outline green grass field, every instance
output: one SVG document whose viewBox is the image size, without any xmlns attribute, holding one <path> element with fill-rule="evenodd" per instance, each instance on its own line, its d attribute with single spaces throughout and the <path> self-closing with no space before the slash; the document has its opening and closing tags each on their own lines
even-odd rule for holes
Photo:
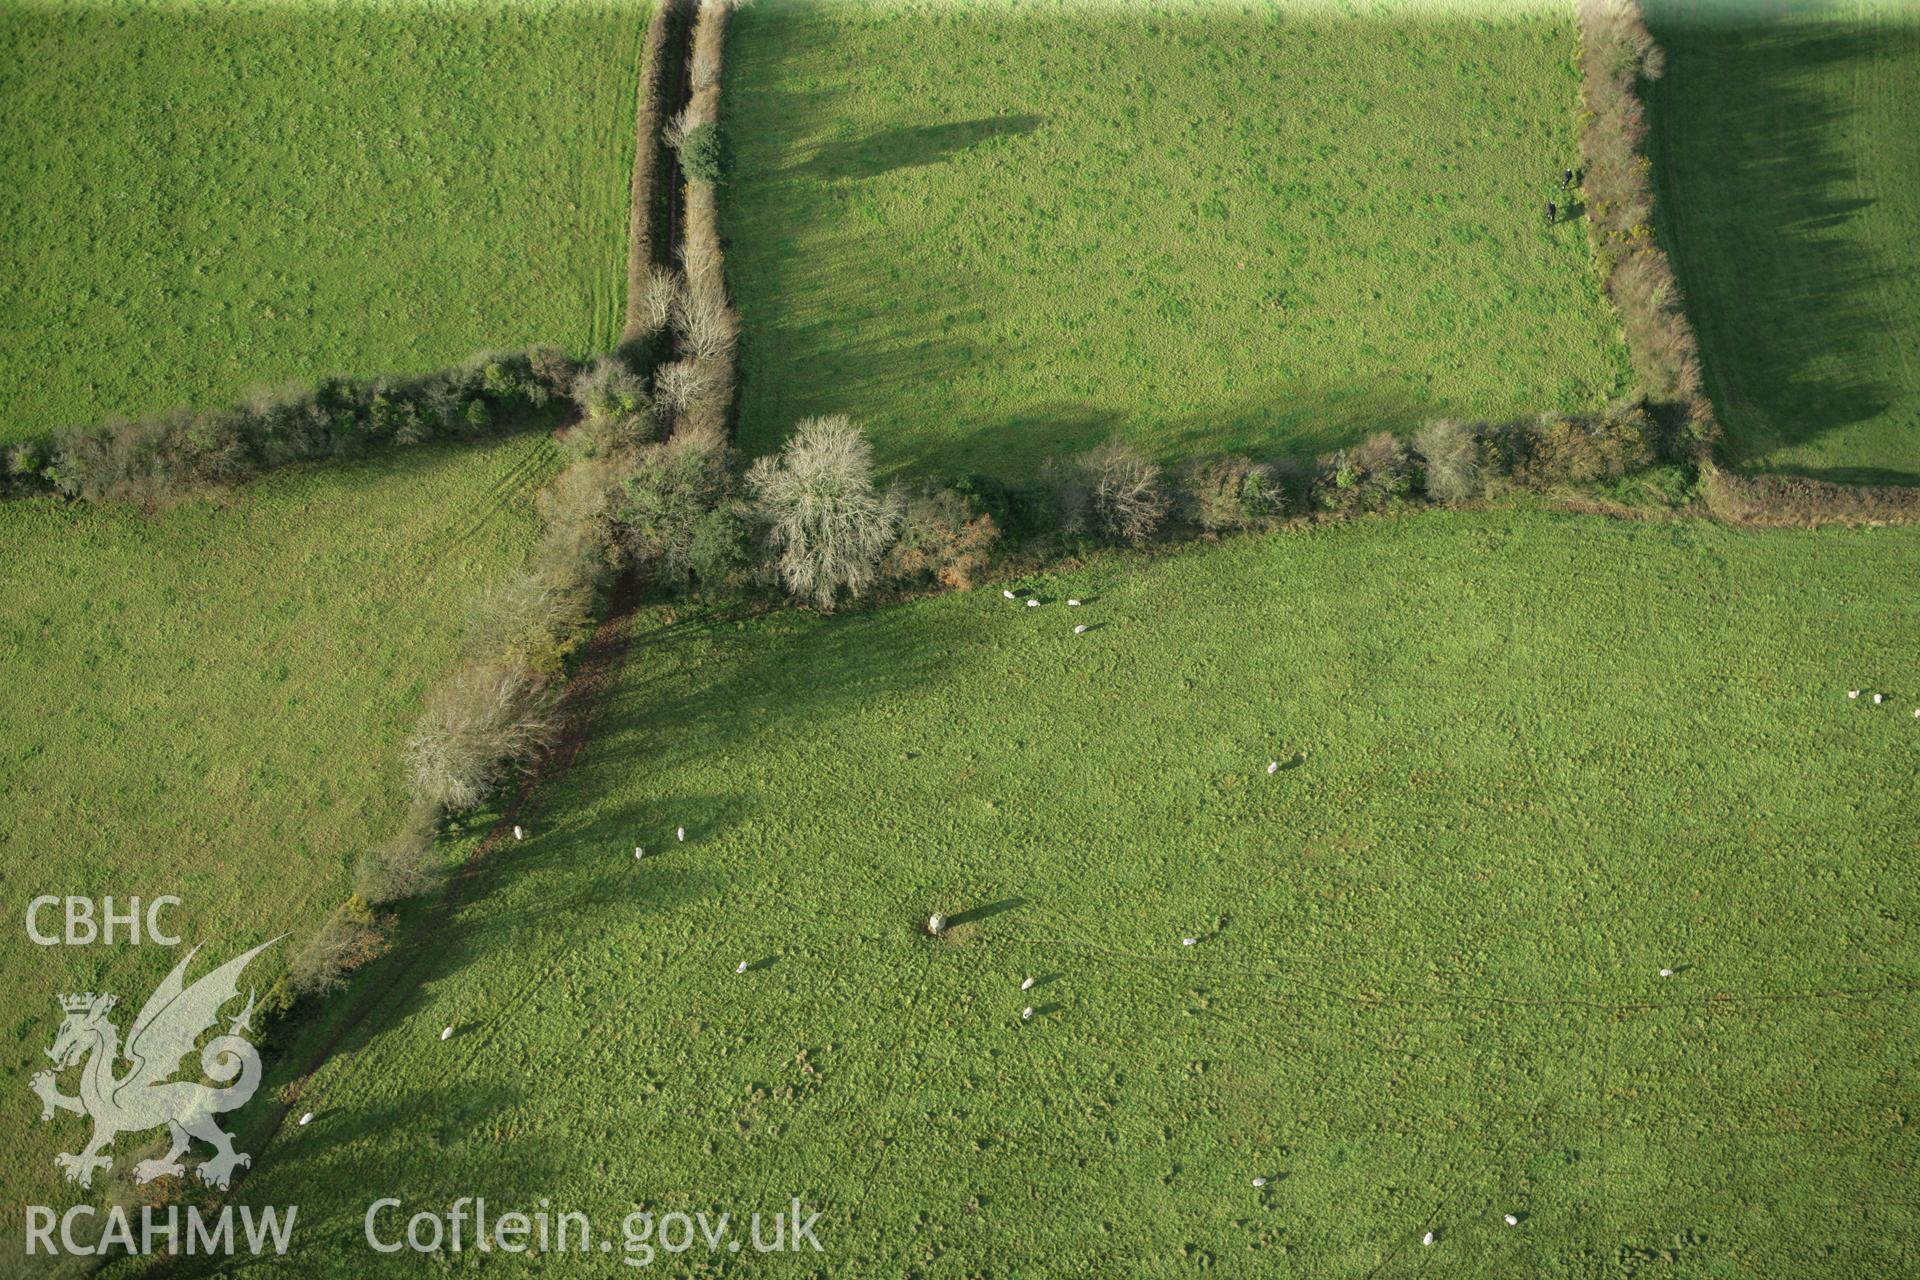
<svg viewBox="0 0 1920 1280">
<path fill-rule="evenodd" d="M 0 708 L 0 847 L 8 851 L 0 876 L 18 916 L 0 938 L 0 981 L 20 993 L 0 1060 L 0 1085 L 16 1095 L 0 1160 L 0 1203 L 70 1203 L 51 1158 L 83 1141 L 83 1122 L 42 1128 L 26 1084 L 59 1024 L 58 993 L 83 990 L 118 992 L 128 1017 L 181 954 L 155 946 L 34 947 L 23 929 L 27 902 L 40 894 L 183 899 L 163 921 L 222 959 L 287 929 L 296 936 L 259 961 L 259 991 L 284 969 L 291 950 L 350 891 L 352 863 L 363 848 L 397 830 L 403 810 L 400 749 L 426 686 L 452 663 L 469 599 L 519 563 L 534 532 L 530 495 L 556 465 L 552 443 L 539 435 L 467 448 L 423 448 L 392 459 L 278 472 L 214 503 L 194 502 L 153 518 L 120 506 L 80 507 L 44 500 L 0 503 L 0 668 L 8 674 Z M 19 1255 L 16 1213 L 0 1229 L 0 1249 Z M 57 910 L 40 922 L 59 933 Z"/>
<path fill-rule="evenodd" d="M 633 106 L 647 7 L 643 0 L 465 0 L 429 5 L 397 0 L 262 5 L 241 0 L 80 1 L 0 0 L 0 137 L 6 138 L 7 175 L 0 196 L 0 441 L 41 436 L 58 427 L 187 404 L 221 404 L 256 386 L 328 375 L 423 372 L 487 348 L 553 341 L 576 350 L 612 345 L 623 313 Z"/>
<path fill-rule="evenodd" d="M 641 619 L 625 674 L 582 761 L 533 807 L 529 839 L 489 864 L 397 1016 L 323 1069 L 301 1103 L 319 1117 L 264 1150 L 243 1200 L 300 1206 L 297 1275 L 352 1277 L 379 1262 L 362 1240 L 368 1204 L 402 1198 L 381 1229 L 480 1195 L 493 1213 L 580 1210 L 614 1232 L 627 1212 L 820 1208 L 825 1258 L 655 1258 L 673 1274 L 1056 1275 L 1603 1276 L 1889 1276 L 1920 1266 L 1910 1182 L 1915 1160 L 1912 780 L 1920 755 L 1912 596 L 1889 590 L 1920 552 L 1920 530 L 1755 536 L 1691 522 L 1614 522 L 1511 511 L 1370 522 L 1141 560 L 1116 557 L 1031 583 L 1048 603 L 1026 610 L 989 589 L 859 615 Z M 540 1274 L 611 1275 L 606 1256 L 547 1255 Z M 1890 710 L 1846 699 L 1851 684 L 1897 690 Z M 469 1252 L 454 1262 L 518 1275 L 535 1267 Z M 939 943 L 917 927 L 935 909 L 955 922 Z"/>
<path fill-rule="evenodd" d="M 1913 248 L 1920 240 L 1920 133 L 1912 119 L 1920 94 L 1920 9 L 1908 0 L 1658 0 L 1650 6 L 1656 34 L 1667 50 L 1668 73 L 1650 92 L 1663 237 L 1672 255 L 1704 347 L 1708 387 L 1727 429 L 1730 454 L 1743 465 L 1844 481 L 1920 484 L 1920 276 Z"/>
<path fill-rule="evenodd" d="M 870 426 L 884 462 L 918 468 L 1024 474 L 1043 456 L 1121 434 L 1166 457 L 1227 448 L 1299 455 L 1440 415 L 1495 417 L 1595 407 L 1627 384 L 1617 325 L 1601 299 L 1582 224 L 1544 225 L 1544 204 L 1572 157 L 1578 98 L 1571 16 L 1555 11 L 1463 12 L 1384 4 L 1352 18 L 1323 7 L 1211 2 L 1141 6 L 768 2 L 741 11 L 730 41 L 727 96 L 738 173 L 727 193 L 730 274 L 746 324 L 740 438 L 751 452 L 772 449 L 802 415 L 846 411 Z"/>
</svg>

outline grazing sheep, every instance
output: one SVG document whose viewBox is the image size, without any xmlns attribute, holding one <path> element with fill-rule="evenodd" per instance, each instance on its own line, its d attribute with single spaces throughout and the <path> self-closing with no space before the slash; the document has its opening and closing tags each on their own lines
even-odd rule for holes
<svg viewBox="0 0 1920 1280">
<path fill-rule="evenodd" d="M 1268 775 L 1273 775 L 1279 770 L 1279 761 L 1269 761 L 1266 771 Z"/>
<path fill-rule="evenodd" d="M 449 1039 L 454 1032 L 454 1027 L 450 1025 L 444 1028 L 439 1038 L 443 1042 Z"/>
<path fill-rule="evenodd" d="M 1874 693 L 1872 696 L 1872 702 L 1876 705 L 1881 705 L 1884 701 L 1885 695 L 1878 693 Z"/>
<path fill-rule="evenodd" d="M 1191 946 L 1196 945 L 1198 939 L 1194 937 L 1184 937 L 1182 940 L 1182 946 Z"/>
<path fill-rule="evenodd" d="M 735 973 L 739 974 L 744 974 L 748 968 L 748 962 L 742 961 L 738 963 Z"/>
<path fill-rule="evenodd" d="M 1435 1233 L 1430 1230 L 1423 1235 L 1421 1243 L 1425 1246 L 1431 1246 L 1435 1241 Z"/>
<path fill-rule="evenodd" d="M 1026 607 L 1039 607 L 1041 602 L 1036 599 L 1030 598 L 1024 602 Z"/>
<path fill-rule="evenodd" d="M 1252 1179 L 1252 1185 L 1256 1188 L 1263 1188 L 1267 1183 L 1266 1177 L 1256 1177 Z"/>
<path fill-rule="evenodd" d="M 1920 708 L 1916 708 L 1913 713 L 1914 718 L 1920 719 Z"/>
<path fill-rule="evenodd" d="M 1017 599 L 1015 593 L 1009 589 L 1003 589 L 1003 597 L 1009 600 Z"/>
<path fill-rule="evenodd" d="M 635 860 L 641 860 L 644 856 L 644 850 L 642 846 L 635 845 L 633 857 L 634 856 Z"/>
<path fill-rule="evenodd" d="M 1088 630 L 1088 626 L 1084 624 L 1079 624 L 1074 627 L 1074 635 L 1084 634 Z"/>
<path fill-rule="evenodd" d="M 1024 1008 L 1021 1016 L 1023 1021 L 1029 1020 L 1034 1016 L 1035 1012 L 1033 1007 L 1029 1006 Z"/>
<path fill-rule="evenodd" d="M 523 839 L 523 829 L 520 825 L 516 824 L 512 827 L 513 838 L 517 841 Z"/>
<path fill-rule="evenodd" d="M 685 838 L 685 829 L 683 825 L 676 828 L 676 837 L 677 841 L 684 842 Z"/>
<path fill-rule="evenodd" d="M 1073 607 L 1081 607 L 1082 601 L 1076 598 L 1070 598 L 1067 602 L 1068 606 Z"/>
<path fill-rule="evenodd" d="M 1847 696 L 1851 699 L 1856 699 L 1861 695 L 1861 690 L 1858 689 L 1848 690 Z"/>
<path fill-rule="evenodd" d="M 1037 979 L 1033 977 L 1028 977 L 1020 984 L 1023 991 L 1032 989 L 1035 986 Z"/>
<path fill-rule="evenodd" d="M 1669 978 L 1675 975 L 1675 971 L 1670 968 L 1663 968 L 1658 971 L 1661 978 Z"/>
<path fill-rule="evenodd" d="M 300 1117 L 298 1123 L 301 1126 L 307 1126 L 314 1118 L 314 1114 L 310 1112 L 306 1112 Z"/>
<path fill-rule="evenodd" d="M 1511 1213 L 1503 1215 L 1503 1221 L 1509 1226 L 1516 1226 L 1520 1223 L 1518 1217 Z"/>
</svg>

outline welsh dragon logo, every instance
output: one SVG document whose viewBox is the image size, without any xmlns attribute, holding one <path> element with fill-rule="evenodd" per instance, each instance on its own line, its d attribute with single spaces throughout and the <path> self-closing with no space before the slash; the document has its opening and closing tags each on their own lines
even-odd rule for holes
<svg viewBox="0 0 1920 1280">
<path fill-rule="evenodd" d="M 113 1069 L 121 1056 L 119 1031 L 108 1016 L 118 1001 L 114 995 L 76 994 L 59 998 L 65 1017 L 53 1046 L 45 1052 L 56 1066 L 33 1076 L 30 1086 L 43 1102 L 42 1121 L 51 1120 L 58 1109 L 92 1117 L 95 1127 L 92 1139 L 79 1154 L 62 1153 L 54 1158 L 68 1180 L 90 1188 L 95 1170 L 111 1167 L 112 1157 L 101 1154 L 117 1135 L 168 1126 L 171 1146 L 163 1158 L 140 1161 L 135 1167 L 136 1182 L 145 1183 L 162 1176 L 185 1174 L 180 1159 L 194 1137 L 212 1145 L 217 1153 L 198 1167 L 198 1177 L 210 1186 L 226 1190 L 236 1168 L 251 1164 L 250 1157 L 233 1149 L 232 1140 L 214 1121 L 215 1115 L 244 1105 L 258 1088 L 262 1067 L 257 1051 L 240 1033 L 248 1030 L 254 1002 L 251 992 L 241 1013 L 200 1051 L 200 1070 L 220 1088 L 186 1080 L 171 1080 L 202 1034 L 217 1023 L 221 1007 L 238 996 L 238 978 L 249 962 L 277 938 L 227 962 L 187 987 L 183 976 L 198 947 L 188 954 L 149 997 L 128 1032 L 124 1053 L 132 1068 L 117 1078 Z M 83 1062 L 77 1097 L 60 1094 L 55 1075 Z"/>
</svg>

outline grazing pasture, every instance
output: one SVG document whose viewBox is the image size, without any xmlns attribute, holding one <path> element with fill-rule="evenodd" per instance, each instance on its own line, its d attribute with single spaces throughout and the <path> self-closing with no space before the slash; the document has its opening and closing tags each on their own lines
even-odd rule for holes
<svg viewBox="0 0 1920 1280">
<path fill-rule="evenodd" d="M 13 917 L 0 936 L 0 981 L 19 993 L 0 1060 L 0 1088 L 12 1096 L 0 1159 L 0 1203 L 67 1203 L 52 1157 L 85 1141 L 85 1122 L 68 1114 L 44 1128 L 27 1083 L 59 1026 L 58 994 L 86 990 L 117 993 L 123 1034 L 146 996 L 183 953 L 156 946 L 35 947 L 26 939 L 25 906 L 39 894 L 183 899 L 161 918 L 188 945 L 205 944 L 194 974 L 284 930 L 293 935 L 249 969 L 248 982 L 262 995 L 321 917 L 347 898 L 358 853 L 396 831 L 405 808 L 399 750 L 426 688 L 454 660 L 469 599 L 519 564 L 534 533 L 530 495 L 556 465 L 552 443 L 536 435 L 463 448 L 425 447 L 392 458 L 282 470 L 234 492 L 151 516 L 122 505 L 79 506 L 44 499 L 0 503 L 0 671 L 0 751 L 0 874 Z M 19 1257 L 19 1214 L 5 1224 L 0 1247 Z M 124 1173 L 144 1137 L 128 1136 L 115 1146 Z M 59 934 L 57 909 L 39 923 Z"/>
<path fill-rule="evenodd" d="M 580 1210 L 618 1241 L 626 1213 L 707 1212 L 818 1208 L 825 1257 L 741 1258 L 742 1274 L 813 1274 L 1336 1275 L 1896 1275 L 1920 1263 L 1908 1182 L 1915 1160 L 1912 778 L 1920 757 L 1914 599 L 1890 589 L 1920 550 L 1920 530 L 1750 535 L 1692 522 L 1628 523 L 1509 511 L 1423 515 L 1142 558 L 1115 556 L 1019 584 L 1044 602 L 1030 609 L 992 588 L 836 618 L 644 613 L 593 741 L 424 951 L 424 982 L 315 1078 L 299 1105 L 318 1117 L 264 1149 L 242 1199 L 300 1206 L 299 1274 L 366 1275 L 363 1215 L 379 1196 L 402 1198 L 381 1229 L 484 1195 L 491 1213 Z M 541 1274 L 606 1275 L 608 1258 L 547 1251 Z M 1890 710 L 1844 696 L 1860 685 L 1898 692 Z M 697 1250 L 659 1266 L 733 1271 Z"/>
<path fill-rule="evenodd" d="M 1667 55 L 1667 75 L 1649 87 L 1661 235 L 1671 254 L 1704 348 L 1707 387 L 1726 429 L 1728 453 L 1741 465 L 1847 482 L 1920 484 L 1920 274 L 1913 265 L 1920 236 L 1920 132 L 1913 117 L 1920 98 L 1920 9 L 1905 0 L 1797 0 L 1763 5 L 1742 0 L 1653 0 L 1649 16 Z"/>
<path fill-rule="evenodd" d="M 1203 2 L 1140 6 L 766 2 L 741 10 L 732 26 L 726 87 L 736 172 L 725 194 L 730 272 L 745 324 L 740 432 L 744 448 L 765 453 L 803 416 L 846 411 L 870 426 L 883 461 L 902 468 L 1023 474 L 1042 457 L 1117 433 L 1164 457 L 1217 449 L 1306 454 L 1435 416 L 1496 417 L 1593 409 L 1628 385 L 1617 322 L 1602 301 L 1577 197 L 1558 193 L 1559 174 L 1573 161 L 1578 105 L 1572 14 L 1541 6 L 1374 5 L 1351 17 L 1326 6 Z M 1546 226 L 1550 196 L 1569 216 Z"/>
<path fill-rule="evenodd" d="M 0 202 L 0 442 L 44 436 L 58 427 L 187 404 L 221 404 L 258 385 L 343 374 L 420 373 L 485 349 L 551 341 L 579 351 L 613 344 L 623 312 L 633 107 L 647 6 L 644 0 L 475 0 L 429 5 L 397 0 L 318 4 L 0 0 L 0 123 L 9 173 Z"/>
</svg>

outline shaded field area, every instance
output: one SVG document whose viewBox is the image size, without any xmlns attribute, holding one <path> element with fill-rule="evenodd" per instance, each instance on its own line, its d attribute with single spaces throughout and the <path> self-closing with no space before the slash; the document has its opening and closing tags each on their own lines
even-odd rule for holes
<svg viewBox="0 0 1920 1280">
<path fill-rule="evenodd" d="M 10 174 L 0 200 L 0 442 L 44 436 L 58 427 L 188 404 L 214 406 L 260 385 L 332 375 L 416 374 L 485 349 L 551 341 L 578 350 L 612 345 L 622 320 L 633 107 L 647 7 L 645 0 L 484 0 L 432 7 L 399 0 L 264 6 L 225 0 L 52 4 L 0 1 L 0 123 Z"/>
<path fill-rule="evenodd" d="M 772 449 L 802 415 L 846 412 L 868 424 L 884 462 L 903 468 L 1024 474 L 1049 452 L 1076 450 L 1116 433 L 1163 457 L 1216 449 L 1305 454 L 1434 416 L 1499 417 L 1596 408 L 1628 381 L 1616 322 L 1601 300 L 1577 198 L 1558 195 L 1558 174 L 1573 161 L 1578 94 L 1571 15 L 1548 10 L 1478 11 L 1390 4 L 1350 18 L 1321 7 L 1199 2 L 1143 6 L 861 5 L 774 0 L 744 9 L 733 24 L 726 90 L 737 172 L 725 195 L 730 275 L 745 320 L 740 438 L 750 452 Z M 1545 225 L 1550 195 L 1569 206 L 1566 222 Z"/>
<path fill-rule="evenodd" d="M 1707 386 L 1727 430 L 1729 455 L 1741 465 L 1845 482 L 1920 484 L 1920 265 L 1920 131 L 1913 127 L 1914 104 L 1920 101 L 1920 10 L 1905 0 L 1650 0 L 1649 18 L 1667 53 L 1667 74 L 1649 88 L 1661 236 L 1672 255 L 1704 348 Z"/>
<path fill-rule="evenodd" d="M 76 506 L 44 499 L 0 503 L 0 665 L 7 677 L 0 708 L 0 880 L 17 916 L 0 941 L 0 981 L 16 993 L 0 1054 L 0 1085 L 20 1103 L 7 1111 L 0 1197 L 8 1205 L 69 1203 L 78 1190 L 61 1183 L 52 1157 L 86 1142 L 86 1121 L 68 1114 L 43 1127 L 27 1082 L 60 1025 L 59 993 L 115 992 L 123 1033 L 147 994 L 185 952 L 143 945 L 85 946 L 33 946 L 23 927 L 28 901 L 42 895 L 183 900 L 161 922 L 203 952 L 193 975 L 283 931 L 293 935 L 257 961 L 246 982 L 262 996 L 324 914 L 348 896 L 356 856 L 397 829 L 404 811 L 400 749 L 426 687 L 454 661 L 469 600 L 520 562 L 534 533 L 531 493 L 558 465 L 552 443 L 539 436 L 464 448 L 423 448 L 395 458 L 280 471 L 212 503 L 194 501 L 152 518 L 120 505 Z M 128 1135 L 114 1147 L 123 1175 L 152 1135 Z M 19 1216 L 6 1223 L 0 1246 L 19 1255 Z M 58 908 L 41 918 L 42 932 L 61 932 Z"/>
<path fill-rule="evenodd" d="M 1891 1275 L 1913 1270 L 1916 1031 L 1911 782 L 1920 754 L 1913 601 L 1882 589 L 1920 549 L 1920 530 L 1747 536 L 1695 523 L 1636 524 L 1511 512 L 1426 515 L 1141 559 L 1111 557 L 1028 583 L 1044 604 L 1029 610 L 991 589 L 836 618 L 643 616 L 621 681 L 573 773 L 528 809 L 529 837 L 492 860 L 392 1018 L 323 1068 L 300 1103 L 318 1115 L 261 1154 L 242 1199 L 300 1206 L 299 1274 L 365 1275 L 367 1206 L 393 1195 L 382 1233 L 471 1195 L 505 1209 L 585 1212 L 618 1250 L 624 1215 L 817 1208 L 824 1256 L 740 1257 L 755 1274 L 1277 1275 Z M 607 1275 L 608 1257 L 546 1250 L 540 1274 Z M 1845 698 L 1853 685 L 1894 691 L 1897 710 Z M 663 1264 L 733 1273 L 701 1248 Z M 535 1264 L 495 1253 L 488 1267 L 523 1275 Z M 933 910 L 952 920 L 938 942 L 921 932 Z"/>
</svg>

